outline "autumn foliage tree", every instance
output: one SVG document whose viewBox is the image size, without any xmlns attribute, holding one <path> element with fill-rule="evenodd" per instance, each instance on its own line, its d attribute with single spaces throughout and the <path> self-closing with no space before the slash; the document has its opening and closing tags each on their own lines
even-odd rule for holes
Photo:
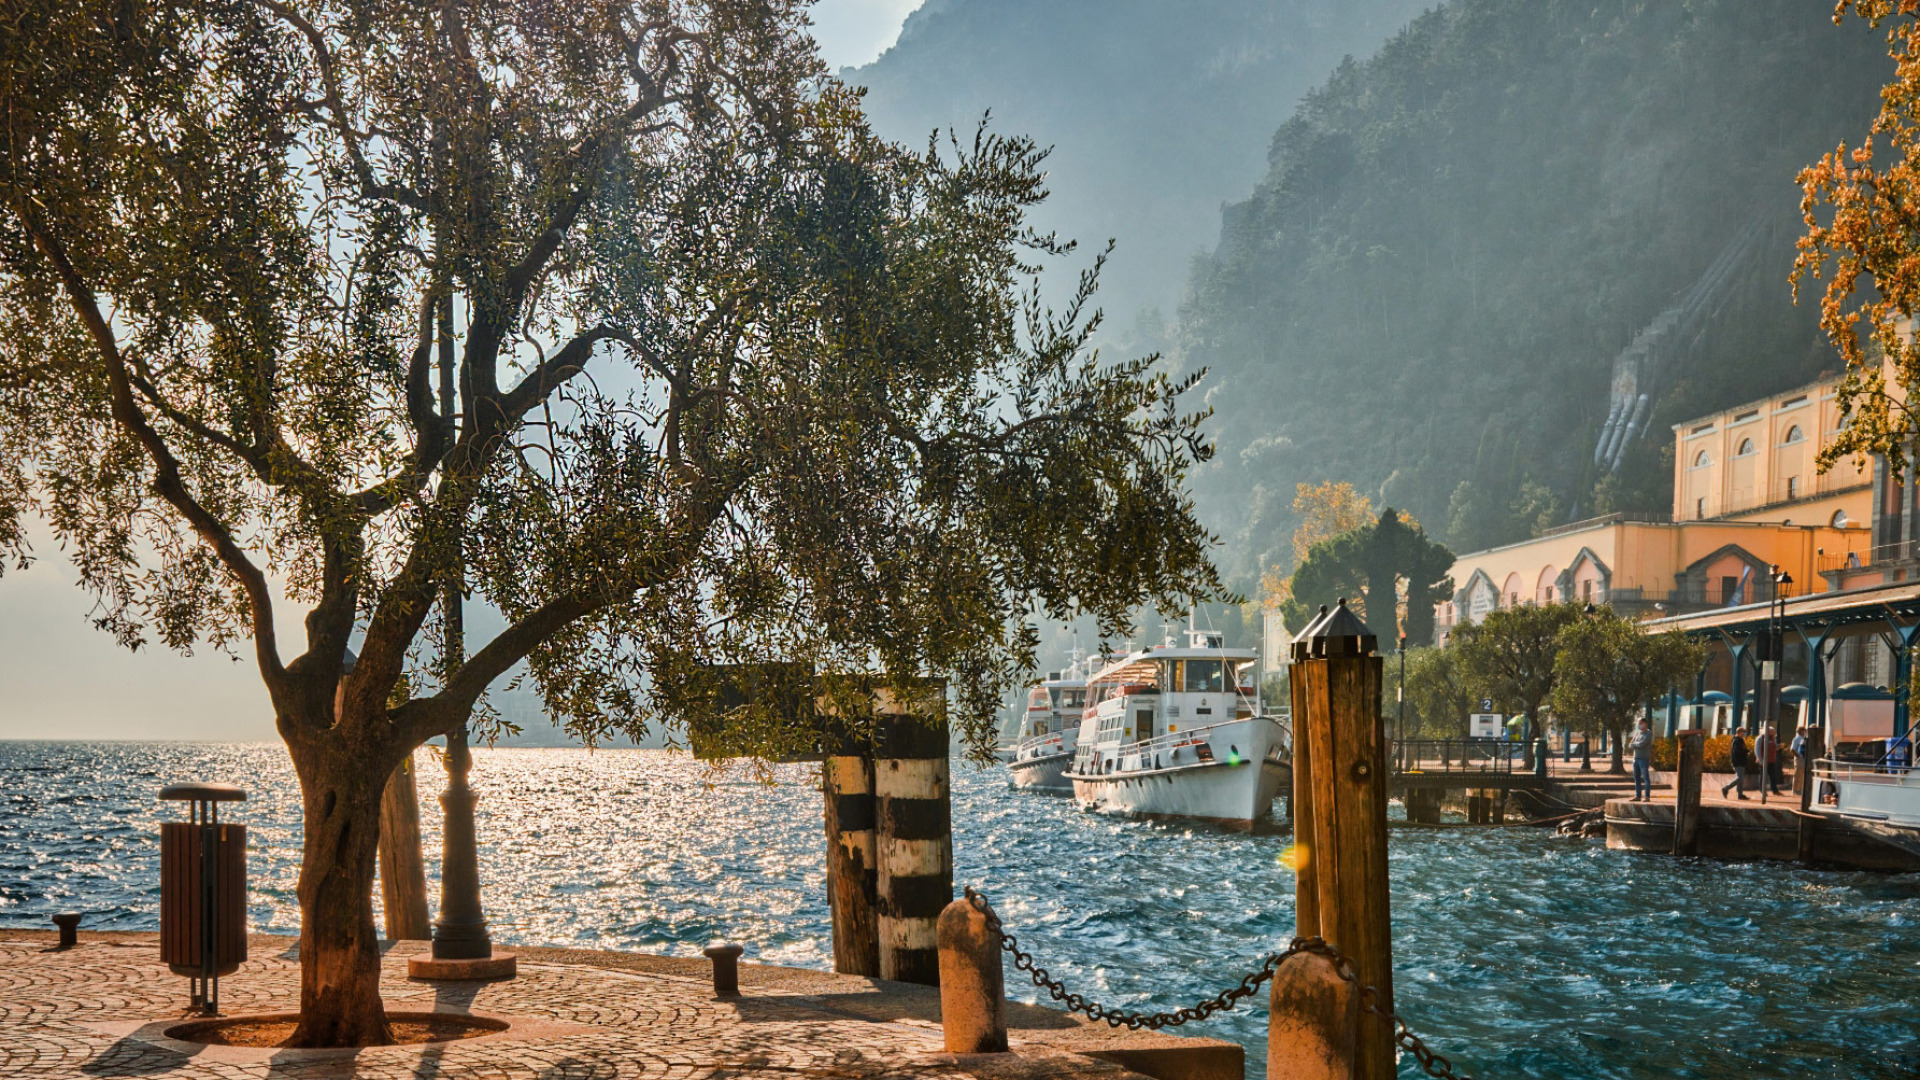
<svg viewBox="0 0 1920 1080">
<path fill-rule="evenodd" d="M 299 1046 L 388 1042 L 371 901 L 380 795 L 389 772 L 425 740 L 460 727 L 487 688 L 523 664 L 553 715 L 583 735 L 683 722 L 713 707 L 714 665 L 777 662 L 918 686 L 923 675 L 949 680 L 955 725 L 984 753 L 999 693 L 1033 661 L 1026 616 L 1092 614 L 1115 636 L 1138 603 L 1174 608 L 1219 589 L 1182 478 L 1210 450 L 1152 358 L 1104 364 L 1090 354 L 1092 271 L 1059 315 L 1027 300 L 1037 261 L 1063 250 L 1022 223 L 1043 192 L 1042 154 L 1030 141 L 977 135 L 906 152 L 869 135 L 854 95 L 825 77 L 796 0 L 463 0 L 403 6 L 364 0 L 19 0 L 0 30 L 0 549 L 23 560 L 29 519 L 46 519 L 121 642 L 250 649 L 303 791 Z M 443 669 L 419 662 L 462 588 L 505 615 L 507 629 Z M 739 725 L 746 751 L 774 753 L 797 735 L 769 717 Z M 275 618 L 276 591 L 305 610 L 298 627 Z"/>
<path fill-rule="evenodd" d="M 1833 17 L 1837 25 L 1851 15 L 1885 30 L 1896 73 L 1881 91 L 1881 108 L 1863 139 L 1852 149 L 1844 142 L 1799 174 L 1805 227 L 1792 277 L 1796 298 L 1811 281 L 1825 280 L 1820 297 L 1821 326 L 1848 366 L 1836 398 L 1849 423 L 1820 450 L 1819 468 L 1856 455 L 1884 455 L 1896 471 L 1904 469 L 1920 426 L 1920 340 L 1912 324 L 1920 303 L 1920 3 L 1915 0 L 1837 0 Z"/>
<path fill-rule="evenodd" d="M 1317 608 L 1348 597 L 1381 639 L 1394 642 L 1403 631 L 1413 643 L 1431 642 L 1435 601 L 1451 589 L 1448 573 L 1454 560 L 1453 554 L 1393 508 L 1387 508 L 1374 521 L 1314 544 L 1289 580 L 1288 597 L 1281 609 L 1290 625 L 1303 626 Z"/>
</svg>

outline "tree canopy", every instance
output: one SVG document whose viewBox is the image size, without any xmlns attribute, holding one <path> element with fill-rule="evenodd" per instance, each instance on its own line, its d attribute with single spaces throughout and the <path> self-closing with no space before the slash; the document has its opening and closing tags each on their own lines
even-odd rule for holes
<svg viewBox="0 0 1920 1080">
<path fill-rule="evenodd" d="M 1514 606 L 1492 611 L 1479 623 L 1464 623 L 1453 630 L 1447 648 L 1457 654 L 1457 661 L 1475 695 L 1492 699 L 1501 710 L 1526 716 L 1529 740 L 1535 730 L 1540 710 L 1552 698 L 1559 676 L 1557 662 L 1560 632 L 1583 618 L 1582 609 L 1572 603 Z"/>
<path fill-rule="evenodd" d="M 1452 648 L 1426 647 L 1410 649 L 1406 659 L 1405 698 L 1416 720 L 1409 735 L 1416 734 L 1431 738 L 1461 738 L 1468 734 L 1467 716 L 1474 711 L 1478 696 L 1463 671 L 1458 650 Z"/>
<path fill-rule="evenodd" d="M 1677 632 L 1646 633 L 1631 620 L 1607 610 L 1597 610 L 1594 615 L 1567 623 L 1558 633 L 1555 654 L 1556 681 L 1550 699 L 1557 722 L 1565 728 L 1596 734 L 1603 730 L 1612 733 L 1612 771 L 1622 772 L 1621 736 L 1648 702 L 1690 682 L 1704 665 L 1709 648 Z"/>
<path fill-rule="evenodd" d="M 1432 641 L 1433 611 L 1438 598 L 1452 591 L 1448 573 L 1455 558 L 1447 548 L 1429 539 L 1419 525 L 1410 523 L 1391 506 L 1370 523 L 1313 544 L 1291 578 L 1282 610 L 1289 625 L 1304 626 L 1316 607 L 1347 596 L 1381 640 L 1395 642 L 1402 632 L 1415 644 Z M 1403 600 L 1406 607 L 1404 623 L 1399 609 Z"/>
<path fill-rule="evenodd" d="M 950 681 L 956 726 L 984 752 L 999 692 L 1032 660 L 1023 615 L 1091 613 L 1116 634 L 1142 601 L 1171 609 L 1219 588 L 1182 478 L 1211 452 L 1177 382 L 1145 358 L 1106 363 L 1087 349 L 1096 264 L 1058 314 L 1026 292 L 1040 262 L 1066 252 L 1022 223 L 1043 192 L 1042 152 L 1030 141 L 982 132 L 908 152 L 871 136 L 852 93 L 825 78 L 795 0 L 492 0 L 410 7 L 355 0 L 221 0 L 195 5 L 22 0 L 0 34 L 0 91 L 9 115 L 0 195 L 0 545 L 26 558 L 25 520 L 38 513 L 72 554 L 105 628 L 129 645 L 250 647 L 303 787 L 302 1045 L 384 1041 L 370 899 L 380 787 L 395 764 L 425 739 L 460 727 L 485 689 L 524 662 L 551 712 L 579 734 L 640 730 L 712 708 L 716 664 L 783 662 L 916 688 L 927 675 Z M 447 623 L 445 596 L 467 590 L 505 615 L 507 629 L 442 670 L 421 649 Z M 743 752 L 776 752 L 796 736 L 774 722 L 741 724 Z M 275 619 L 279 589 L 307 613 L 297 629 Z"/>
</svg>

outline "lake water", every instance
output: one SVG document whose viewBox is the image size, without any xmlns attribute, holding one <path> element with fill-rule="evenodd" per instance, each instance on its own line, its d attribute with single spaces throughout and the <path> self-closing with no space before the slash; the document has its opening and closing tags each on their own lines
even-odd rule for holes
<svg viewBox="0 0 1920 1080">
<path fill-rule="evenodd" d="M 1576 1078 L 1913 1077 L 1920 1068 L 1920 878 L 1625 854 L 1531 829 L 1394 831 L 1391 856 L 1397 997 L 1412 1027 L 1474 1076 Z M 715 936 L 746 943 L 749 960 L 829 968 L 820 804 L 808 767 L 782 767 L 767 784 L 738 771 L 719 775 L 668 751 L 477 750 L 484 896 L 496 941 L 694 954 Z M 1292 934 L 1293 877 L 1281 860 L 1286 836 L 1247 836 L 1079 813 L 1068 800 L 1008 791 L 998 771 L 963 768 L 954 779 L 955 882 L 980 886 L 1040 963 L 1090 998 L 1143 1010 L 1179 1007 L 1230 984 Z M 278 744 L 0 742 L 0 927 L 46 927 L 53 911 L 85 911 L 87 928 L 149 930 L 157 928 L 158 822 L 183 808 L 154 798 L 162 784 L 191 779 L 241 783 L 251 799 L 222 813 L 249 826 L 254 928 L 293 934 L 300 807 L 291 766 Z M 1242 1007 L 1190 1030 L 1244 1042 L 1255 1078 L 1264 1060 L 1264 1005 Z M 437 870 L 437 807 L 423 798 L 430 880 Z M 438 765 L 422 754 L 423 795 L 439 788 Z M 1010 972 L 1009 992 L 1028 1001 L 1036 995 Z"/>
</svg>

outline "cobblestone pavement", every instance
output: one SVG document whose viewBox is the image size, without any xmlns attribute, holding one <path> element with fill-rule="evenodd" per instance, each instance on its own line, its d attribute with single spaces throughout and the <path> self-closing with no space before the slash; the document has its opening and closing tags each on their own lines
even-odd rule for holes
<svg viewBox="0 0 1920 1080">
<path fill-rule="evenodd" d="M 382 991 L 389 1011 L 471 1012 L 510 1020 L 508 1032 L 459 1042 L 346 1051 L 294 1051 L 195 1046 L 168 1039 L 163 1030 L 184 1017 L 188 986 L 160 963 L 154 934 L 85 934 L 77 949 L 54 951 L 51 934 L 0 930 L 0 1078 L 162 1077 L 410 1080 L 427 1077 L 562 1080 L 674 1080 L 781 1075 L 850 1078 L 908 1076 L 923 1080 L 1054 1078 L 1134 1080 L 1136 1074 L 1029 1039 L 1016 1039 L 1017 1055 L 989 1061 L 945 1055 L 939 1025 L 924 1018 L 927 992 L 860 979 L 774 968 L 742 968 L 743 997 L 716 999 L 703 961 L 522 949 L 517 979 L 487 984 L 414 982 L 406 979 L 405 958 L 424 947 L 410 942 L 391 949 L 383 962 Z M 220 983 L 222 1015 L 292 1011 L 297 1006 L 298 968 L 290 938 L 254 937 L 248 963 Z"/>
</svg>

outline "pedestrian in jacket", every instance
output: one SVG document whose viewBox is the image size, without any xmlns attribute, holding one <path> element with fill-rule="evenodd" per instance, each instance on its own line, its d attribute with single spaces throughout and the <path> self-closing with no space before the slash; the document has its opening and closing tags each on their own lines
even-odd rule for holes
<svg viewBox="0 0 1920 1080">
<path fill-rule="evenodd" d="M 1628 742 L 1628 748 L 1632 754 L 1635 795 L 1631 801 L 1651 801 L 1651 756 L 1653 739 L 1648 722 L 1644 718 L 1639 720 Z"/>
<path fill-rule="evenodd" d="M 1737 792 L 1739 800 L 1747 800 L 1744 790 L 1744 779 L 1750 763 L 1749 748 L 1742 730 L 1736 730 L 1733 734 L 1730 749 L 1730 760 L 1735 779 L 1722 787 L 1722 796 L 1726 797 L 1730 790 Z"/>
</svg>

